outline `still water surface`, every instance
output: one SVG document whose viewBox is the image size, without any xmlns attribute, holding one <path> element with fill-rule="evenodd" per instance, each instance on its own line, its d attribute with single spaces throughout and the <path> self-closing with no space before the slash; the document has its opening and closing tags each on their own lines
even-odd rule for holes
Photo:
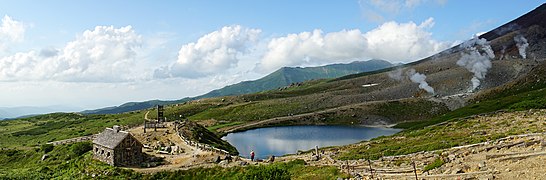
<svg viewBox="0 0 546 180">
<path fill-rule="evenodd" d="M 272 155 L 279 156 L 287 154 L 293 154 L 300 150 L 307 150 L 312 149 L 316 146 L 320 147 L 346 145 L 354 143 L 384 135 L 390 135 L 402 130 L 400 129 L 363 127 L 359 126 L 318 126 L 312 125 L 310 126 L 293 126 L 271 127 L 255 129 L 241 132 L 231 133 L 222 138 L 230 143 L 237 148 L 241 156 L 248 158 L 251 150 L 254 150 L 256 158 L 264 159 Z"/>
</svg>

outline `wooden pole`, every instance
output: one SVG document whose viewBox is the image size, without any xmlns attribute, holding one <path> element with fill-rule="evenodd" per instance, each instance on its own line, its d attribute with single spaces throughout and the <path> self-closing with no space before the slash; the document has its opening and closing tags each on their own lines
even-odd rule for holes
<svg viewBox="0 0 546 180">
<path fill-rule="evenodd" d="M 416 169 L 415 161 L 412 161 L 412 165 L 414 170 L 415 179 L 418 180 Z"/>
<path fill-rule="evenodd" d="M 370 159 L 368 158 L 369 167 L 370 171 L 371 179 L 373 179 L 373 169 L 372 168 Z"/>
<path fill-rule="evenodd" d="M 348 160 L 346 162 L 347 173 L 349 174 L 349 178 L 351 176 L 349 167 Z"/>
</svg>

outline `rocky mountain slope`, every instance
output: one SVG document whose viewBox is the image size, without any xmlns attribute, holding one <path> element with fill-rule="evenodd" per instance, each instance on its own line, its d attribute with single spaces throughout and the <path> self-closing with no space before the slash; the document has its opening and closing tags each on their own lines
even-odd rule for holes
<svg viewBox="0 0 546 180">
<path fill-rule="evenodd" d="M 193 120 L 211 120 L 212 127 L 229 126 L 265 120 L 283 124 L 305 124 L 310 123 L 375 125 L 417 121 L 431 118 L 476 102 L 480 98 L 489 97 L 494 90 L 512 87 L 513 83 L 536 77 L 546 76 L 543 71 L 536 70 L 544 66 L 546 55 L 546 30 L 543 21 L 546 10 L 546 5 L 542 5 L 529 13 L 487 33 L 430 57 L 408 64 L 378 71 L 351 75 L 331 80 L 311 81 L 301 85 L 267 92 L 237 96 L 206 99 L 190 102 L 180 106 L 173 106 L 168 113 L 175 114 L 183 114 Z M 202 111 L 193 111 L 196 106 L 203 107 Z M 274 121 L 275 118 L 282 118 L 286 121 Z"/>
</svg>

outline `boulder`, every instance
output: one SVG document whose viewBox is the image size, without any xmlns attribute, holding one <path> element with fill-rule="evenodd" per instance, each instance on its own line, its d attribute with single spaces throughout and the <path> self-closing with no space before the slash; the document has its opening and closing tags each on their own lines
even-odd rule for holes
<svg viewBox="0 0 546 180">
<path fill-rule="evenodd" d="M 49 155 L 48 154 L 44 154 L 41 158 L 41 161 L 43 161 L 49 157 Z"/>
<path fill-rule="evenodd" d="M 228 165 L 230 163 L 226 160 L 223 160 L 221 161 L 217 164 L 224 166 Z"/>
<path fill-rule="evenodd" d="M 315 155 L 311 157 L 311 161 L 318 161 L 319 160 L 319 156 Z"/>
<path fill-rule="evenodd" d="M 220 163 L 222 161 L 220 156 L 216 156 L 213 160 L 213 162 L 218 163 Z"/>
</svg>

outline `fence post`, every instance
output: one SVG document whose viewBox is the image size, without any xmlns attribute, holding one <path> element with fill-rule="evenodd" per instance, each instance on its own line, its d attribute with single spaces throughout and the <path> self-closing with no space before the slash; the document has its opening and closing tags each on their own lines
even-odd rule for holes
<svg viewBox="0 0 546 180">
<path fill-rule="evenodd" d="M 369 167 L 370 171 L 371 179 L 373 179 L 373 170 L 371 164 L 371 160 L 368 158 Z"/>
<path fill-rule="evenodd" d="M 414 170 L 415 179 L 418 180 L 416 169 L 415 161 L 412 161 L 412 165 Z"/>
</svg>

